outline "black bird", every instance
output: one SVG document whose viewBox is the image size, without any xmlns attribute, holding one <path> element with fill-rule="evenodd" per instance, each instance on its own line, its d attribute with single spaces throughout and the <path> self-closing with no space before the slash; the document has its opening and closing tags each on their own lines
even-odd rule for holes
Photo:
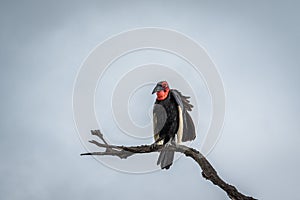
<svg viewBox="0 0 300 200">
<path fill-rule="evenodd" d="M 154 139 L 155 141 L 153 145 L 165 145 L 161 151 L 156 165 L 161 165 L 161 169 L 169 169 L 173 162 L 175 152 L 170 148 L 170 144 L 175 143 L 175 136 L 178 143 L 194 140 L 196 136 L 194 124 L 191 117 L 188 112 L 192 110 L 193 106 L 188 99 L 191 98 L 182 95 L 178 90 L 174 89 L 170 89 L 168 84 L 165 80 L 160 82 L 159 81 L 153 90 L 152 94 L 156 93 L 157 97 L 154 105 L 153 112 L 153 119 Z"/>
</svg>

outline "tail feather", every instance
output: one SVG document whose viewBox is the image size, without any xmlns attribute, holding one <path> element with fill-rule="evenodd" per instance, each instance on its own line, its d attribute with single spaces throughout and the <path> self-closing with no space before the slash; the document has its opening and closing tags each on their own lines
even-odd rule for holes
<svg viewBox="0 0 300 200">
<path fill-rule="evenodd" d="M 171 149 L 166 146 L 161 150 L 157 163 L 157 165 L 160 165 L 161 169 L 169 169 L 173 162 L 175 151 Z"/>
</svg>

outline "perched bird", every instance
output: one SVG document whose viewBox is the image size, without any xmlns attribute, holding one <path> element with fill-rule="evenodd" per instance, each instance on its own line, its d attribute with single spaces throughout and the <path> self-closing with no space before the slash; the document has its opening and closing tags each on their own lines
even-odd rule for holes
<svg viewBox="0 0 300 200">
<path fill-rule="evenodd" d="M 173 162 L 175 152 L 170 148 L 170 144 L 175 143 L 175 137 L 178 143 L 194 140 L 196 136 L 194 124 L 191 117 L 188 112 L 192 110 L 193 106 L 190 104 L 189 97 L 183 96 L 178 90 L 174 89 L 170 89 L 168 84 L 165 80 L 160 82 L 159 81 L 153 90 L 152 94 L 156 93 L 156 100 L 153 109 L 153 119 L 154 139 L 155 141 L 153 145 L 164 145 L 160 153 L 157 163 L 157 165 L 160 165 L 161 169 L 169 169 Z"/>
</svg>

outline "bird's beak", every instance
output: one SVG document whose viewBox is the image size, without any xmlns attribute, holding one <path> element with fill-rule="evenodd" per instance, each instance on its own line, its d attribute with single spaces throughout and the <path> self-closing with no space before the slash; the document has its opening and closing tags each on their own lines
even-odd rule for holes
<svg viewBox="0 0 300 200">
<path fill-rule="evenodd" d="M 164 89 L 163 88 L 161 85 L 155 85 L 157 86 L 153 89 L 152 94 L 153 94 Z"/>
</svg>

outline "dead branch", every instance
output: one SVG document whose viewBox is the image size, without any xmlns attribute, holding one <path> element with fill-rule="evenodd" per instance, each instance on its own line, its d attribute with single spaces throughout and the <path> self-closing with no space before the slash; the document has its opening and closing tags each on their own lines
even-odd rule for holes
<svg viewBox="0 0 300 200">
<path fill-rule="evenodd" d="M 256 200 L 252 197 L 246 196 L 238 191 L 235 187 L 229 184 L 224 181 L 218 176 L 217 172 L 208 161 L 198 150 L 182 145 L 172 145 L 171 147 L 177 152 L 183 153 L 185 156 L 190 157 L 199 165 L 202 170 L 202 175 L 205 179 L 209 180 L 214 184 L 221 188 L 222 190 L 226 192 L 229 198 L 233 200 Z M 91 143 L 96 145 L 101 148 L 106 149 L 101 152 L 96 152 L 84 153 L 80 156 L 89 155 L 97 155 L 102 156 L 106 155 L 113 156 L 117 156 L 122 159 L 125 159 L 135 154 L 149 153 L 154 152 L 158 152 L 162 149 L 162 145 L 153 146 L 151 145 L 132 146 L 130 147 L 124 146 L 120 146 L 108 144 L 104 138 L 102 133 L 98 130 L 92 130 L 91 133 L 99 138 L 102 142 L 98 142 L 94 140 L 88 141 Z"/>
</svg>

